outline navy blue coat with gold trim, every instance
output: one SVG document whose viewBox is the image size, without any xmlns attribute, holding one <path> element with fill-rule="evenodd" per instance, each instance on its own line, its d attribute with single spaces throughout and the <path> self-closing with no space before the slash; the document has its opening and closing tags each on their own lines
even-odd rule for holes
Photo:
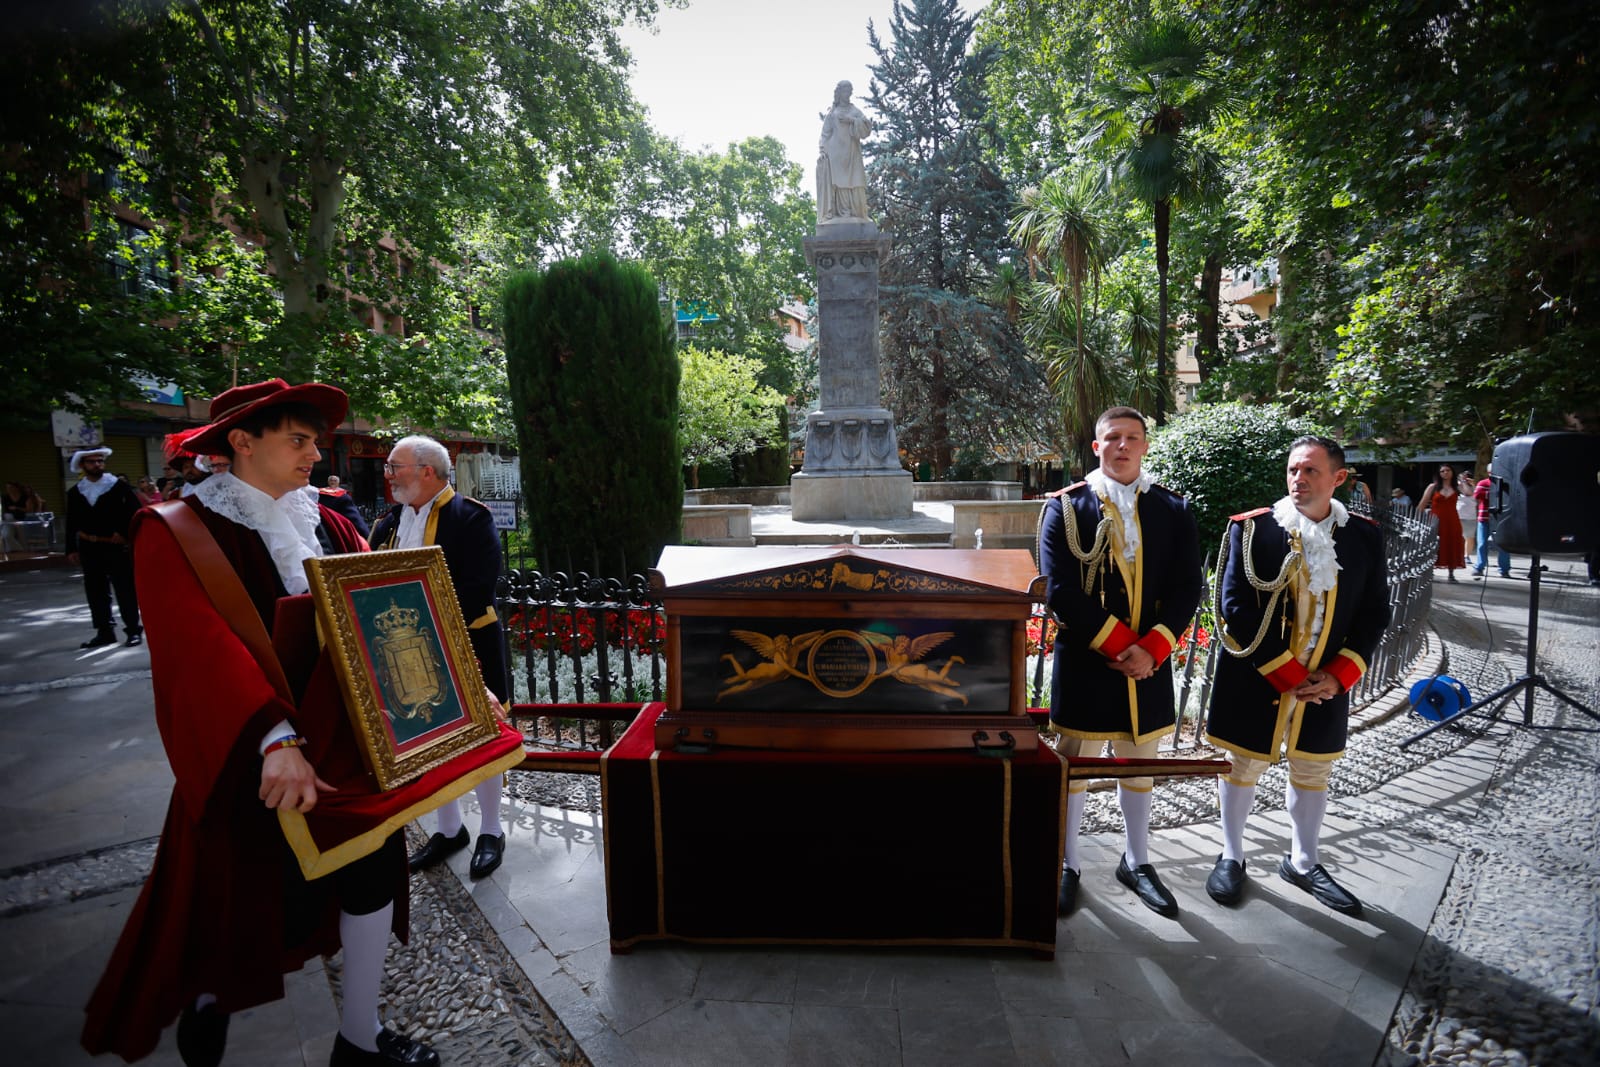
<svg viewBox="0 0 1600 1067">
<path fill-rule="evenodd" d="M 422 543 L 442 547 L 447 567 L 468 628 L 469 637 L 487 686 L 504 703 L 509 695 L 502 625 L 494 610 L 494 588 L 501 568 L 501 549 L 491 512 L 483 503 L 445 488 L 431 511 Z M 395 505 L 378 520 L 372 531 L 371 544 L 375 550 L 394 548 L 402 505 Z"/>
<path fill-rule="evenodd" d="M 1063 500 L 1072 506 L 1081 549 L 1088 550 L 1103 513 L 1099 499 L 1087 483 L 1078 483 L 1049 498 L 1041 516 L 1039 564 L 1046 581 L 1046 601 L 1060 624 L 1052 669 L 1051 722 L 1065 735 L 1087 739 L 1121 739 L 1139 742 L 1171 732 L 1176 715 L 1170 654 L 1197 607 L 1203 588 L 1196 523 L 1184 497 L 1157 485 L 1138 495 L 1139 550 L 1134 565 L 1136 591 L 1130 591 L 1119 567 L 1108 556 L 1095 571 L 1091 590 L 1085 592 L 1086 567 L 1067 547 Z M 1109 667 L 1108 662 L 1134 643 L 1150 652 L 1159 666 L 1151 677 L 1135 683 Z"/>
<path fill-rule="evenodd" d="M 1259 647 L 1246 659 L 1220 649 L 1207 730 L 1209 741 L 1236 754 L 1276 762 L 1280 746 L 1295 758 L 1331 760 L 1343 754 L 1347 735 L 1350 687 L 1362 677 L 1391 617 L 1381 528 L 1369 518 L 1352 513 L 1345 526 L 1334 526 L 1333 539 L 1340 570 L 1331 597 L 1331 610 L 1308 663 L 1300 666 L 1290 652 L 1294 607 L 1294 587 L 1285 588 Z M 1242 564 L 1245 527 L 1250 524 L 1253 567 L 1259 581 L 1271 581 L 1278 573 L 1291 546 L 1290 535 L 1274 519 L 1269 508 L 1234 517 L 1228 531 L 1228 552 L 1221 579 L 1223 621 L 1235 647 L 1247 647 L 1257 634 L 1271 596 L 1250 585 Z M 1295 701 L 1288 694 L 1312 669 L 1333 673 L 1344 689 L 1338 696 L 1314 705 Z"/>
</svg>

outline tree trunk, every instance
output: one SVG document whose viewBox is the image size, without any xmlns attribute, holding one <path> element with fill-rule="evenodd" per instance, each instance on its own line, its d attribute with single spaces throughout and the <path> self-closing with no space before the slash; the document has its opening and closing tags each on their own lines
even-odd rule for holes
<svg viewBox="0 0 1600 1067">
<path fill-rule="evenodd" d="M 1201 312 L 1197 324 L 1197 339 L 1196 356 L 1200 380 L 1203 384 L 1220 363 L 1220 292 L 1222 276 L 1222 258 L 1220 252 L 1211 252 L 1204 260 L 1199 289 Z"/>
<path fill-rule="evenodd" d="M 1158 318 L 1155 422 L 1158 427 L 1165 424 L 1168 388 L 1167 354 L 1169 238 L 1171 205 L 1169 200 L 1158 200 L 1154 206 L 1154 213 L 1158 283 Z"/>
</svg>

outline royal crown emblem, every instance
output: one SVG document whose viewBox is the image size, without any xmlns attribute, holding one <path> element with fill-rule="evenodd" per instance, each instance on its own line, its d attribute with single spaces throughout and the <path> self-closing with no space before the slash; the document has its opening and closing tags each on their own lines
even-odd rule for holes
<svg viewBox="0 0 1600 1067">
<path fill-rule="evenodd" d="M 431 725 L 434 709 L 447 701 L 449 687 L 442 657 L 431 632 L 421 626 L 422 613 L 415 609 L 401 607 L 392 598 L 389 608 L 372 616 L 371 623 L 378 633 L 371 643 L 385 712 L 391 721 L 412 720 Z"/>
</svg>

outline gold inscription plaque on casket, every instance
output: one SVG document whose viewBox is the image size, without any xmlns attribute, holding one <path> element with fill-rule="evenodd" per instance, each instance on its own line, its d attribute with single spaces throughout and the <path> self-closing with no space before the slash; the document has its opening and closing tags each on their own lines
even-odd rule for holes
<svg viewBox="0 0 1600 1067">
<path fill-rule="evenodd" d="M 875 550 L 841 545 L 836 548 L 763 549 L 667 548 L 651 577 L 667 608 L 668 708 L 656 723 L 657 746 L 720 745 L 835 749 L 1032 748 L 1038 742 L 1026 708 L 1025 627 L 1040 579 L 1027 551 Z"/>
</svg>

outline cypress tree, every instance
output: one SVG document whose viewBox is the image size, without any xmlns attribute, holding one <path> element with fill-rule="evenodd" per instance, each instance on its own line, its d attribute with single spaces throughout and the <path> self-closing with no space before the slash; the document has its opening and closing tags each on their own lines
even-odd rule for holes
<svg viewBox="0 0 1600 1067">
<path fill-rule="evenodd" d="M 623 577 L 654 565 L 663 546 L 680 540 L 683 481 L 677 434 L 679 369 L 673 325 L 659 302 L 657 286 L 645 269 L 601 252 L 512 276 L 505 287 L 503 324 L 513 417 L 518 429 L 524 499 L 532 541 L 543 569 L 581 571 Z"/>
</svg>

